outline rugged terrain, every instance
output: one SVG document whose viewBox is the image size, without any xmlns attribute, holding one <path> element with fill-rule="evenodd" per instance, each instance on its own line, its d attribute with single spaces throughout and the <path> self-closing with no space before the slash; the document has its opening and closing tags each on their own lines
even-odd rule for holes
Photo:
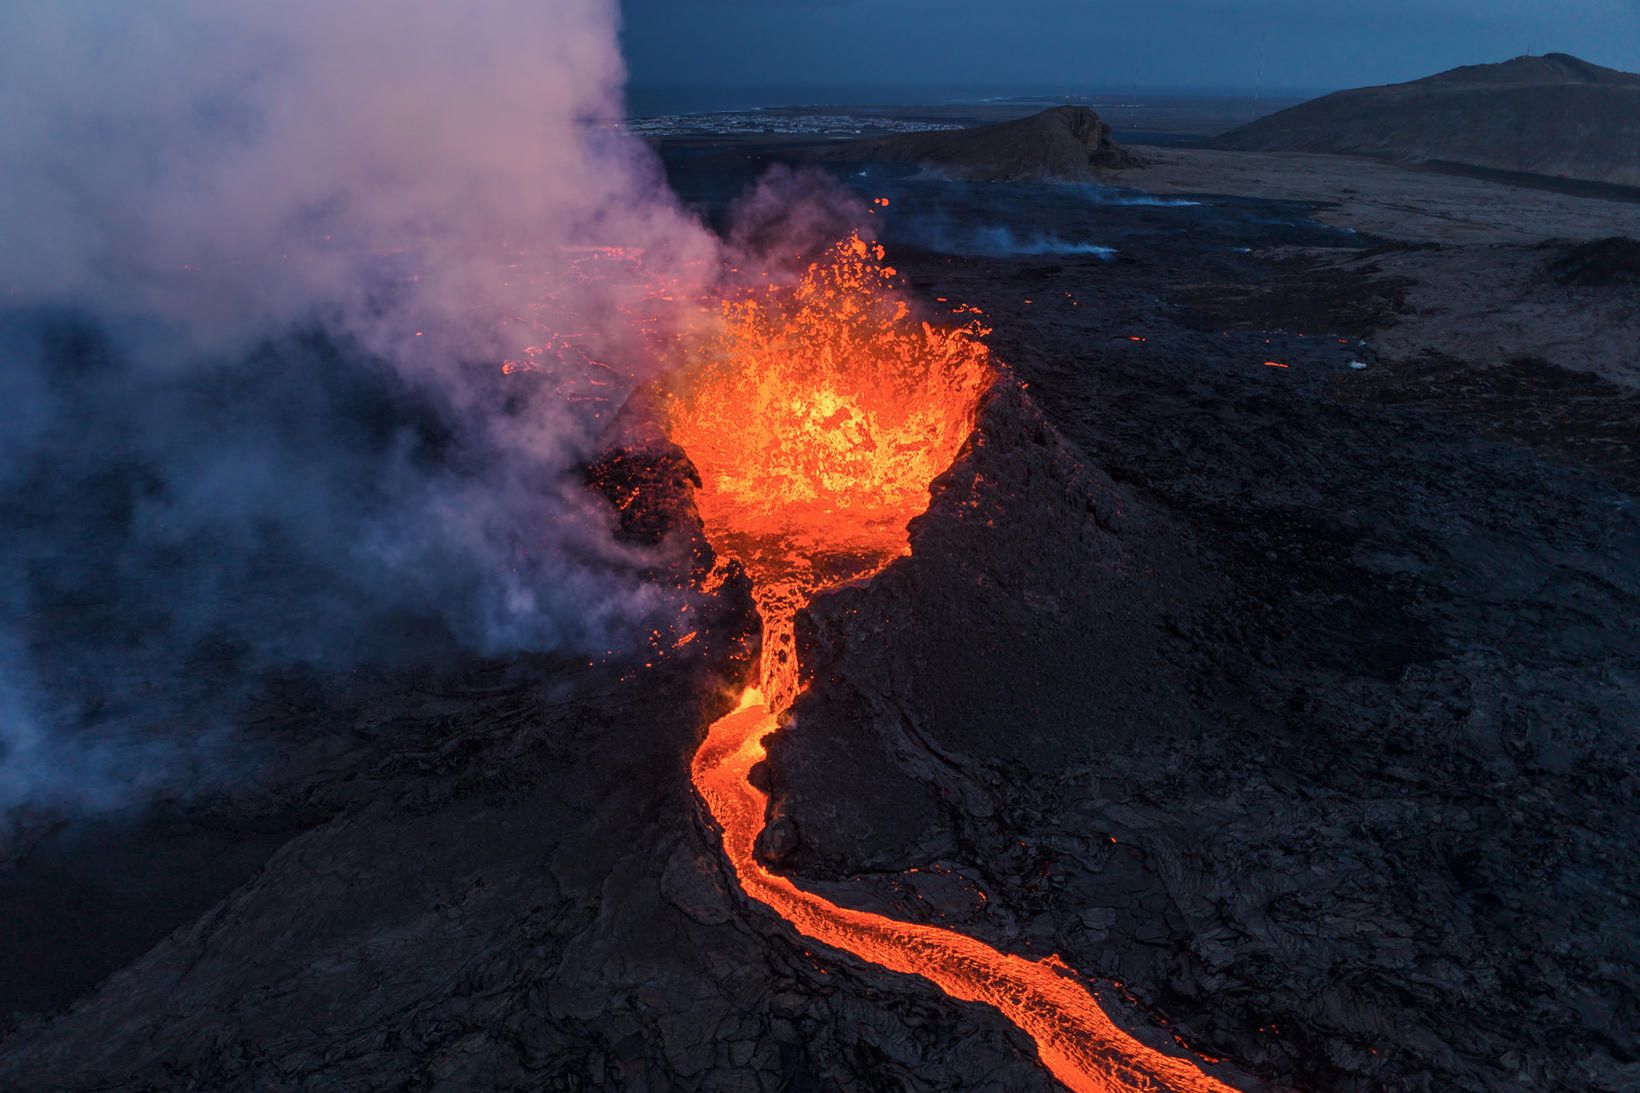
<svg viewBox="0 0 1640 1093">
<path fill-rule="evenodd" d="M 1640 76 L 1597 66 L 1565 54 L 1519 57 L 1504 63 L 1463 67 L 1409 83 L 1342 91 L 1281 111 L 1215 138 L 1210 145 L 1225 150 L 1329 153 L 1381 157 L 1406 162 L 1432 162 L 1628 186 L 1640 186 Z"/>
<path fill-rule="evenodd" d="M 1320 155 L 1250 154 L 1193 149 L 1156 149 L 1144 169 L 1123 175 L 1131 183 L 1159 193 L 1190 194 L 1205 191 L 1309 202 L 1315 219 L 1352 234 L 1360 245 L 1349 249 L 1288 247 L 1265 255 L 1282 275 L 1282 292 L 1230 290 L 1217 309 L 1233 321 L 1306 322 L 1371 333 L 1372 347 L 1391 361 L 1443 358 L 1464 361 L 1472 370 L 1543 362 L 1570 373 L 1588 373 L 1629 392 L 1640 387 L 1634 338 L 1640 327 L 1640 299 L 1633 291 L 1640 245 L 1640 202 L 1606 199 Z M 1545 406 L 1545 412 L 1575 393 L 1575 384 Z"/>
<path fill-rule="evenodd" d="M 1014 952 L 1061 954 L 1136 1034 L 1228 1059 L 1255 1089 L 1630 1090 L 1640 1081 L 1640 892 L 1629 805 L 1640 786 L 1640 534 L 1633 255 L 1637 207 L 1374 165 L 1349 195 L 1332 159 L 1168 150 L 1132 180 L 1171 198 L 1074 186 L 963 184 L 873 175 L 855 184 L 893 199 L 875 224 L 929 315 L 967 303 L 982 308 L 1008 371 L 912 533 L 913 552 L 868 584 L 822 598 L 798 623 L 810 687 L 770 751 L 771 808 L 789 833 L 781 867 L 838 900 L 952 925 Z M 24 950 L 82 954 L 70 984 L 45 992 L 49 964 L 9 981 L 0 1088 L 1049 1089 L 1027 1041 L 992 1012 L 808 945 L 734 891 L 688 787 L 688 756 L 750 666 L 746 589 L 733 580 L 703 605 L 702 640 L 649 666 L 532 661 L 451 666 L 443 675 L 305 680 L 269 698 L 262 727 L 286 758 L 254 792 L 174 804 L 146 827 L 55 832 L 5 855 L 11 891 L 46 892 L 65 865 L 118 845 L 123 870 L 164 872 L 147 893 L 105 877 L 131 910 L 85 909 L 84 885 L 36 902 Z M 633 475 L 653 505 L 627 514 L 624 533 L 652 543 L 658 580 L 697 574 L 704 561 L 678 456 L 659 449 L 608 472 Z M 698 159 L 673 168 L 685 195 L 715 208 L 745 180 Z"/>
<path fill-rule="evenodd" d="M 1541 362 L 1379 353 L 1403 301 L 1365 248 L 1338 248 L 1348 275 L 1317 277 L 1318 255 L 1271 254 L 1253 282 L 1205 262 L 1187 290 L 1147 280 L 1169 257 L 907 263 L 933 294 L 980 302 L 998 325 L 997 344 L 1056 428 L 1035 458 L 997 452 L 943 485 L 983 501 L 937 508 L 916 531 L 914 558 L 870 587 L 812 612 L 816 690 L 775 752 L 775 788 L 802 841 L 798 866 L 812 872 L 898 871 L 933 858 L 985 889 L 968 922 L 1113 977 L 1168 1016 L 1186 1040 L 1303 1089 L 1624 1089 L 1636 1081 L 1633 848 L 1622 803 L 1634 787 L 1640 528 L 1635 519 L 1635 396 L 1616 384 Z M 841 764 L 864 753 L 873 773 L 835 794 Z M 1097 467 L 1120 485 L 1062 470 L 1045 489 L 1041 467 Z M 1534 254 L 1544 274 L 1580 248 L 1559 245 Z M 1087 506 L 1108 528 L 1073 532 L 1070 513 Z"/>
</svg>

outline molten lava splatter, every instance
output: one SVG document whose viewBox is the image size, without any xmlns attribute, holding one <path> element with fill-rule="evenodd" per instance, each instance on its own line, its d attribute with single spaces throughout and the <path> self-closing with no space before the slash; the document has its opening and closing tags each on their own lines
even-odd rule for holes
<svg viewBox="0 0 1640 1093">
<path fill-rule="evenodd" d="M 854 237 L 838 245 L 790 291 L 777 288 L 725 304 L 722 327 L 701 348 L 684 385 L 665 402 L 669 434 L 694 460 L 703 481 L 696 497 L 707 535 L 720 556 L 738 558 L 751 576 L 766 636 L 760 686 L 746 690 L 736 711 L 714 723 L 692 762 L 693 783 L 722 832 L 723 850 L 746 894 L 771 908 L 806 937 L 896 972 L 924 977 L 953 998 L 991 1004 L 1036 1041 L 1041 1063 L 1074 1091 L 1230 1093 L 1191 1061 L 1152 1049 L 1121 1030 L 1056 957 L 1035 961 L 1005 953 L 956 932 L 839 906 L 762 867 L 753 849 L 766 817 L 767 796 L 749 781 L 750 771 L 765 755 L 764 741 L 800 690 L 792 628 L 795 613 L 818 591 L 868 577 L 908 551 L 906 523 L 927 508 L 929 483 L 949 465 L 971 432 L 978 401 L 994 377 L 979 326 L 943 329 L 911 322 L 907 305 L 893 292 L 881 250 Z"/>
<path fill-rule="evenodd" d="M 721 322 L 692 349 L 693 366 L 666 402 L 668 433 L 700 470 L 703 484 L 695 498 L 709 537 L 720 555 L 739 559 L 750 574 L 765 628 L 763 674 L 771 703 L 778 711 L 796 696 L 797 676 L 791 624 L 796 611 L 819 591 L 869 576 L 908 550 L 905 523 L 927 506 L 928 484 L 949 466 L 972 429 L 975 406 L 993 378 L 978 322 L 948 330 L 909 320 L 909 306 L 892 291 L 893 270 L 882 264 L 883 251 L 854 235 L 811 266 L 794 288 L 771 287 L 724 302 Z"/>
</svg>

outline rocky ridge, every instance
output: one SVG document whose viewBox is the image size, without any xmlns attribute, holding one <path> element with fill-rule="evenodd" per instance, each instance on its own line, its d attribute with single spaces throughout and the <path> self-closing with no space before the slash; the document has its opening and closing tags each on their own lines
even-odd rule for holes
<svg viewBox="0 0 1640 1093">
<path fill-rule="evenodd" d="M 900 166 L 916 166 L 951 177 L 975 181 L 1093 181 L 1107 172 L 1140 165 L 1141 157 L 1112 140 L 1110 127 L 1091 109 L 1079 106 L 1056 107 L 1026 118 L 961 130 L 902 134 L 829 146 L 813 153 L 820 160 L 870 162 Z"/>
<path fill-rule="evenodd" d="M 1499 64 L 1467 66 L 1408 83 L 1341 91 L 1274 114 L 1215 138 L 1209 147 L 1239 151 L 1328 153 L 1379 157 L 1406 162 L 1426 162 L 1633 187 L 1640 186 L 1640 76 L 1597 66 L 1563 53 L 1518 58 Z"/>
</svg>

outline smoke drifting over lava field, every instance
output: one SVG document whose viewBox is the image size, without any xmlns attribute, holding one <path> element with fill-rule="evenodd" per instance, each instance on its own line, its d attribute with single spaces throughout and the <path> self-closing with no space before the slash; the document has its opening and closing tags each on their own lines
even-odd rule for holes
<svg viewBox="0 0 1640 1093">
<path fill-rule="evenodd" d="M 1084 96 L 862 106 L 872 139 L 848 144 L 849 107 L 795 106 L 826 128 L 628 123 L 621 14 L 611 0 L 234 5 L 170 1 L 7 9 L 0 39 L 18 43 L 0 77 L 0 1053 L 0 1089 L 1140 1090 L 1630 1090 L 1640 1083 L 1640 856 L 1629 808 L 1640 779 L 1640 545 L 1636 266 L 1640 201 L 1351 160 L 1203 149 L 1179 133 L 1135 153 Z"/>
<path fill-rule="evenodd" d="M 130 11 L 102 5 L 8 11 L 4 37 L 32 46 L 0 71 L 0 280 L 6 413 L 0 487 L 9 532 L 0 546 L 7 707 L 0 805 L 114 803 L 236 775 L 233 702 L 266 671 L 297 664 L 334 668 L 524 650 L 581 654 L 632 647 L 675 602 L 632 577 L 642 561 L 617 548 L 577 476 L 627 382 L 658 367 L 649 349 L 678 318 L 675 306 L 709 276 L 717 244 L 676 206 L 645 149 L 586 119 L 618 117 L 621 67 L 608 3 L 511 4 L 480 20 L 434 5 L 300 3 L 267 10 L 183 2 Z M 530 374 L 503 378 L 503 361 Z"/>
</svg>

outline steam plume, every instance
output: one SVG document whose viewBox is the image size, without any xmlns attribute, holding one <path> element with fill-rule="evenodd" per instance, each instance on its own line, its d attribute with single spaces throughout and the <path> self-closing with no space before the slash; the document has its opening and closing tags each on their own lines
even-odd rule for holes
<svg viewBox="0 0 1640 1093">
<path fill-rule="evenodd" d="M 662 603 L 626 575 L 633 566 L 569 473 L 595 444 L 601 407 L 652 366 L 639 326 L 654 333 L 674 321 L 655 291 L 682 301 L 713 266 L 713 237 L 676 207 L 648 150 L 618 130 L 622 73 L 611 0 L 502 0 L 471 6 L 424 0 L 293 1 L 264 5 L 178 0 L 139 5 L 84 1 L 0 9 L 0 239 L 0 525 L 0 807 L 117 804 L 220 764 L 234 694 L 262 669 L 295 664 L 402 663 L 443 651 L 600 650 L 627 640 Z M 503 377 L 503 359 L 529 368 Z"/>
</svg>

